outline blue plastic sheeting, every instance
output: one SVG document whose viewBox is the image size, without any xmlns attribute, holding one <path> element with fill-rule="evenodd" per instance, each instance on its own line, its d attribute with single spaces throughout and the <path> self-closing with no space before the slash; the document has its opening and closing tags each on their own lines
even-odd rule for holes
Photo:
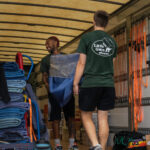
<svg viewBox="0 0 150 150">
<path fill-rule="evenodd" d="M 76 67 L 78 59 L 79 59 L 79 54 L 70 54 L 68 55 L 52 55 L 50 58 L 50 63 L 49 78 L 50 92 L 56 100 L 57 100 L 61 107 L 62 107 L 67 104 L 71 97 L 72 93 L 73 85 L 73 81 Z"/>
</svg>

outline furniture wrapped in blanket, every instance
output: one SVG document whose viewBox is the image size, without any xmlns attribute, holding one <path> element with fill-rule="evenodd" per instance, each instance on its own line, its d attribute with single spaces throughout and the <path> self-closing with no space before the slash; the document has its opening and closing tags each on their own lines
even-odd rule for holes
<svg viewBox="0 0 150 150">
<path fill-rule="evenodd" d="M 74 75 L 77 63 L 79 56 L 79 54 L 72 54 L 66 55 L 60 54 L 58 55 L 54 55 L 50 56 L 50 63 L 49 78 L 50 92 L 55 99 L 56 97 L 56 99 L 60 105 L 62 107 L 67 104 L 70 99 L 72 94 L 72 90 Z"/>
<path fill-rule="evenodd" d="M 26 85 L 26 90 L 25 92 L 28 97 L 32 99 L 32 111 L 33 111 L 32 115 L 33 123 L 33 127 L 35 131 L 35 133 L 39 134 L 38 133 L 37 131 L 39 130 L 41 139 L 47 141 L 49 141 L 49 138 L 48 129 L 47 129 L 45 124 L 43 120 L 44 120 L 42 114 L 42 113 L 38 105 L 37 97 L 35 95 L 33 91 L 32 87 L 28 82 Z M 39 122 L 39 124 L 36 123 Z M 38 113 L 38 118 L 37 116 Z"/>
</svg>

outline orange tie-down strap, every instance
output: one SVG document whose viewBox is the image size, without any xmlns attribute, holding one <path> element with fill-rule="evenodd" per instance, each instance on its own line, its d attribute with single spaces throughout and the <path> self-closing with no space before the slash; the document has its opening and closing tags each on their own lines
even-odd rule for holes
<svg viewBox="0 0 150 150">
<path fill-rule="evenodd" d="M 140 92 L 141 88 L 140 89 L 141 85 L 141 77 L 142 79 L 141 74 L 141 51 L 140 46 L 141 48 L 140 39 L 141 41 L 140 35 L 141 37 L 140 25 L 138 24 L 134 26 L 134 31 L 135 45 L 134 58 L 133 56 L 134 60 L 134 78 L 133 80 L 134 84 L 133 88 L 134 90 L 133 94 L 134 92 L 134 121 L 135 131 L 137 131 L 139 119 L 139 115 L 140 107 L 137 107 L 140 105 L 140 101 L 141 91 Z M 140 118 L 141 120 L 143 119 L 141 118 Z M 140 64 L 139 62 L 140 60 Z M 138 72 L 139 70 L 139 74 Z"/>
<path fill-rule="evenodd" d="M 149 86 L 148 85 L 148 80 L 146 77 L 146 83 L 143 82 L 143 77 L 142 73 L 143 65 L 143 48 L 144 46 L 145 58 L 145 65 L 146 63 L 147 56 L 146 45 L 146 40 L 145 23 L 146 25 L 145 20 L 144 21 L 140 21 L 139 23 L 132 26 L 130 34 L 130 39 L 131 41 L 129 47 L 129 102 L 130 104 L 134 104 L 134 108 L 133 109 L 131 105 L 131 115 L 132 125 L 135 124 L 134 125 L 136 132 L 138 128 L 138 123 L 142 121 L 143 119 L 143 111 L 141 106 L 142 104 L 142 82 L 145 87 Z M 132 85 L 132 78 L 134 74 L 133 83 Z M 146 75 L 147 73 L 147 67 L 146 69 Z M 134 113 L 134 117 L 132 117 L 133 115 Z M 133 127 L 133 125 L 132 128 L 134 131 Z"/>
<path fill-rule="evenodd" d="M 37 140 L 34 130 L 33 131 L 33 136 L 35 141 L 37 141 Z M 33 127 L 32 126 L 32 128 L 33 128 Z"/>
<path fill-rule="evenodd" d="M 134 130 L 134 126 L 132 125 L 134 125 L 133 112 L 133 106 L 132 108 L 133 100 L 133 79 L 132 81 L 133 77 L 133 64 L 132 59 L 134 50 L 133 52 L 133 42 L 134 38 L 133 40 L 134 36 L 133 35 L 134 31 L 134 27 L 132 26 L 130 33 L 130 37 L 129 50 L 129 104 L 131 105 L 130 109 L 131 107 L 131 119 L 132 127 L 131 125 L 132 132 Z"/>
<path fill-rule="evenodd" d="M 143 81 L 143 83 L 144 87 L 148 87 L 148 73 L 146 65 L 147 65 L 147 49 L 146 44 L 147 46 L 146 39 L 146 18 L 143 23 L 143 30 L 144 34 L 143 32 L 144 36 L 143 34 L 144 38 L 144 49 L 145 59 L 144 63 L 145 62 L 146 75 L 145 79 L 146 78 L 145 84 Z"/>
<path fill-rule="evenodd" d="M 145 23 L 146 25 L 145 20 L 143 20 L 138 23 L 139 24 L 134 25 L 134 33 L 135 45 L 134 49 L 136 49 L 136 51 L 134 51 L 134 57 L 133 63 L 134 67 L 134 77 L 133 81 L 134 81 L 133 87 L 134 91 L 134 122 L 136 132 L 138 128 L 138 123 L 142 122 L 143 118 L 142 100 L 142 82 L 145 87 L 149 86 L 148 85 L 148 79 L 146 76 L 146 83 L 143 82 L 143 77 L 142 73 L 143 65 L 143 46 L 144 48 L 145 56 L 145 60 L 144 62 L 146 67 L 147 52 L 146 49 L 146 40 Z M 146 68 L 146 75 L 147 73 L 147 66 Z"/>
<path fill-rule="evenodd" d="M 32 131 L 34 139 L 36 142 L 37 140 L 35 133 L 33 129 L 33 125 L 31 128 L 32 122 L 32 106 L 31 99 L 29 98 L 26 97 L 28 96 L 24 95 L 25 101 L 26 102 L 27 102 L 27 98 L 28 99 L 30 106 L 30 113 L 29 111 L 30 117 L 30 138 L 33 139 L 31 133 Z M 27 134 L 29 135 L 28 131 L 28 127 L 27 123 L 28 125 L 27 120 L 27 111 L 25 115 L 26 124 Z M 32 141 L 32 140 L 31 139 L 31 141 Z"/>
</svg>

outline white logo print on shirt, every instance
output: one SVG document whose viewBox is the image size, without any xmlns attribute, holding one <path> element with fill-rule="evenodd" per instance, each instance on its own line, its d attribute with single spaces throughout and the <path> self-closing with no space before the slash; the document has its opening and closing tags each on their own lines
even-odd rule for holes
<svg viewBox="0 0 150 150">
<path fill-rule="evenodd" d="M 113 55 L 114 54 L 115 46 L 111 39 L 109 38 L 103 38 L 102 40 L 98 40 L 93 43 L 91 48 L 94 53 L 103 57 L 107 57 Z"/>
</svg>

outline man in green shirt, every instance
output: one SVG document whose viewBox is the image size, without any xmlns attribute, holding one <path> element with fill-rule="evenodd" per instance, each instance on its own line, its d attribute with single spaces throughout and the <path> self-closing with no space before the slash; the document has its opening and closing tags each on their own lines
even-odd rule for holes
<svg viewBox="0 0 150 150">
<path fill-rule="evenodd" d="M 81 110 L 81 115 L 84 127 L 90 140 L 92 144 L 91 150 L 105 150 L 108 137 L 109 133 L 108 118 L 108 110 L 113 109 L 114 107 L 115 91 L 114 87 L 113 70 L 113 60 L 117 53 L 117 45 L 113 38 L 107 34 L 104 30 L 108 23 L 108 14 L 104 11 L 97 11 L 94 15 L 94 31 L 84 34 L 81 38 L 77 51 L 80 55 L 76 70 L 74 81 L 74 94 L 79 94 L 79 107 Z M 96 107 L 98 111 L 99 134 L 100 140 L 99 142 L 96 134 L 96 130 L 94 124 L 92 120 L 92 113 L 95 109 Z M 82 84 L 79 92 L 79 83 L 82 76 L 83 76 Z"/>
<path fill-rule="evenodd" d="M 47 39 L 45 44 L 49 54 L 42 59 L 40 69 L 43 74 L 43 80 L 48 92 L 49 96 L 49 101 L 51 105 L 50 120 L 51 122 L 52 120 L 52 126 L 54 134 L 55 150 L 61 150 L 63 149 L 60 142 L 60 133 L 59 129 L 60 127 L 61 113 L 61 109 L 63 109 L 64 114 L 65 118 L 69 131 L 69 150 L 78 150 L 78 148 L 75 142 L 75 103 L 73 95 L 72 96 L 69 102 L 62 108 L 60 106 L 56 99 L 55 99 L 49 91 L 49 84 L 48 79 L 49 75 L 50 63 L 50 56 L 59 54 L 58 48 L 59 46 L 59 41 L 57 37 L 53 36 Z"/>
</svg>

